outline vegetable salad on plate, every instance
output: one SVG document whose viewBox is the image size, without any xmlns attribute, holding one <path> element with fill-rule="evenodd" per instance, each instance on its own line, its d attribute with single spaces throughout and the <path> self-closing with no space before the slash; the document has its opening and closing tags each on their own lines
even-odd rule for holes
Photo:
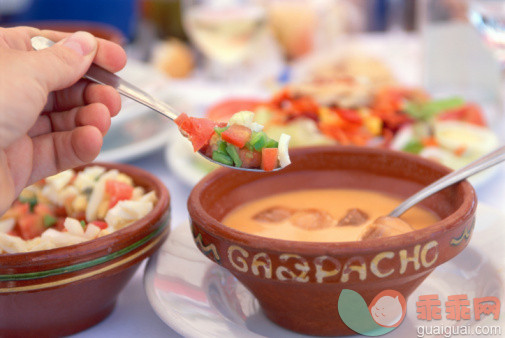
<svg viewBox="0 0 505 338">
<path fill-rule="evenodd" d="M 81 172 L 68 170 L 48 178 L 26 188 L 22 191 L 18 199 L 0 219 L 0 253 L 13 253 L 44 250 L 71 245 L 94 239 L 114 232 L 142 218 L 152 210 L 157 198 L 154 191 L 146 192 L 143 187 L 135 186 L 132 178 L 114 169 L 108 170 L 99 166 L 85 167 Z"/>
<path fill-rule="evenodd" d="M 255 121 L 265 126 L 263 130 L 273 139 L 278 139 L 282 133 L 291 135 L 291 147 L 331 144 L 367 146 L 379 146 L 414 153 L 440 162 L 452 168 L 456 169 L 493 150 L 498 146 L 498 139 L 487 125 L 482 110 L 476 105 L 457 97 L 438 99 L 434 99 L 421 89 L 396 86 L 379 88 L 356 100 L 333 101 L 323 100 L 317 93 L 319 86 L 327 97 L 327 85 L 314 83 L 309 90 L 299 85 L 291 85 L 274 95 L 270 100 L 262 102 L 250 102 Z M 208 118 L 226 122 L 232 114 L 231 110 L 238 103 L 235 97 L 228 108 L 225 100 L 208 110 Z M 348 93 L 348 98 L 354 96 Z"/>
</svg>

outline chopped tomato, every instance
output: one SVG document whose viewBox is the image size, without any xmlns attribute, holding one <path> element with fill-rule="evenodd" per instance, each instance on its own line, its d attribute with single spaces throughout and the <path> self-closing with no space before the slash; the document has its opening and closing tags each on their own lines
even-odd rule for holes
<svg viewBox="0 0 505 338">
<path fill-rule="evenodd" d="M 67 215 L 67 214 L 66 210 L 64 206 L 57 206 L 54 210 L 54 215 L 57 217 L 66 217 Z"/>
<path fill-rule="evenodd" d="M 65 227 L 64 228 L 65 217 L 58 217 L 56 223 L 52 228 L 59 231 L 67 231 Z"/>
<path fill-rule="evenodd" d="M 242 162 L 242 167 L 245 168 L 256 168 L 260 167 L 261 163 L 261 155 L 260 151 L 250 150 L 246 148 L 238 149 L 238 153 L 239 157 Z"/>
<path fill-rule="evenodd" d="M 437 146 L 439 145 L 437 139 L 433 136 L 428 136 L 430 137 L 426 137 L 421 140 L 422 144 L 424 147 Z"/>
<path fill-rule="evenodd" d="M 48 205 L 40 203 L 34 207 L 34 213 L 41 216 L 48 215 L 52 215 L 52 212 Z"/>
<path fill-rule="evenodd" d="M 358 115 L 357 111 L 348 109 L 336 109 L 337 114 L 345 121 L 355 124 L 362 124 L 362 118 Z"/>
<path fill-rule="evenodd" d="M 28 213 L 29 209 L 29 204 L 27 203 L 15 202 L 11 207 L 3 216 L 5 218 L 12 218 L 17 219 L 21 216 Z"/>
<path fill-rule="evenodd" d="M 199 118 L 189 117 L 183 113 L 176 118 L 175 121 L 178 126 L 183 134 L 192 142 L 193 146 L 195 152 L 199 150 L 206 145 L 214 133 L 214 129 L 216 125 L 214 121 L 204 118 Z"/>
<path fill-rule="evenodd" d="M 271 171 L 277 167 L 278 149 L 276 148 L 263 148 L 262 151 L 262 155 L 261 168 L 266 171 Z"/>
<path fill-rule="evenodd" d="M 119 201 L 123 200 L 127 200 L 131 198 L 133 193 L 133 187 L 126 183 L 120 181 L 114 180 L 107 180 L 105 186 L 105 192 L 110 196 L 109 208 L 114 207 Z"/>
<path fill-rule="evenodd" d="M 318 116 L 319 106 L 315 100 L 311 97 L 307 96 L 296 96 L 291 93 L 289 89 L 284 89 L 275 95 L 270 102 L 270 106 L 275 109 L 289 120 L 300 117 L 304 117 L 312 119 L 316 121 L 318 120 Z"/>
<path fill-rule="evenodd" d="M 261 101 L 253 99 L 227 99 L 229 100 L 222 101 L 217 104 L 210 107 L 207 113 L 207 117 L 213 121 L 222 122 L 227 122 L 231 116 L 240 111 L 254 111 L 256 107 L 262 103 Z"/>
<path fill-rule="evenodd" d="M 238 147 L 239 148 L 243 148 L 248 141 L 250 140 L 252 133 L 251 129 L 241 125 L 231 125 L 226 131 L 222 132 L 221 136 L 223 140 Z"/>
<path fill-rule="evenodd" d="M 19 232 L 20 232 L 22 238 L 26 240 L 28 239 L 32 239 L 40 235 L 44 232 L 45 228 L 43 224 L 43 217 L 39 215 L 33 214 L 25 214 L 18 219 Z"/>
<path fill-rule="evenodd" d="M 109 226 L 108 225 L 106 222 L 102 221 L 94 221 L 90 223 L 93 224 L 100 228 L 101 229 L 105 229 Z"/>
<path fill-rule="evenodd" d="M 480 108 L 474 104 L 470 103 L 463 106 L 441 113 L 438 117 L 439 120 L 454 120 L 461 121 L 473 124 L 480 126 L 486 126 L 486 122 L 482 112 Z"/>
</svg>

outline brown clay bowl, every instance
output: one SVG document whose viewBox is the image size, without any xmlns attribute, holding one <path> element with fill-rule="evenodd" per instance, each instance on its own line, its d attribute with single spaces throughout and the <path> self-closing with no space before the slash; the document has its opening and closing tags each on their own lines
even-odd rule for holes
<svg viewBox="0 0 505 338">
<path fill-rule="evenodd" d="M 120 230 L 94 240 L 71 246 L 36 252 L 0 255 L 0 337 L 42 337 L 63 336 L 81 331 L 98 323 L 107 317 L 113 310 L 118 295 L 136 271 L 141 261 L 155 252 L 167 236 L 170 228 L 170 198 L 167 188 L 158 179 L 148 172 L 128 165 L 96 163 L 109 169 L 115 168 L 133 178 L 136 185 L 144 187 L 148 191 L 155 190 L 158 200 L 151 212 L 143 218 Z"/>
<path fill-rule="evenodd" d="M 472 186 L 466 181 L 450 187 L 426 199 L 422 205 L 437 214 L 441 220 L 426 228 L 397 236 L 367 241 L 322 243 L 290 241 L 261 237 L 231 229 L 220 222 L 226 214 L 239 205 L 261 197 L 292 190 L 322 188 L 347 188 L 370 189 L 401 197 L 406 197 L 451 171 L 446 167 L 410 154 L 371 148 L 330 146 L 295 149 L 291 151 L 292 165 L 280 171 L 272 173 L 254 173 L 220 169 L 208 175 L 194 187 L 189 198 L 188 207 L 195 241 L 199 249 L 210 259 L 227 269 L 255 295 L 267 317 L 278 325 L 297 332 L 314 335 L 347 335 L 356 333 L 346 326 L 339 315 L 338 306 L 339 295 L 344 288 L 358 292 L 368 305 L 381 290 L 396 290 L 407 298 L 437 266 L 451 259 L 466 247 L 473 229 L 477 200 Z"/>
</svg>

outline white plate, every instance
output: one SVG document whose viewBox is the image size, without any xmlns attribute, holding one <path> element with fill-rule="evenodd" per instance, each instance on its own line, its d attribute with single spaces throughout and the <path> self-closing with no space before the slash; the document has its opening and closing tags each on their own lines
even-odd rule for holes
<svg viewBox="0 0 505 338">
<path fill-rule="evenodd" d="M 226 270 L 206 258 L 194 245 L 189 226 L 186 222 L 175 229 L 157 254 L 149 262 L 145 272 L 144 285 L 149 300 L 155 311 L 164 322 L 177 332 L 186 337 L 304 337 L 302 335 L 286 330 L 272 323 L 266 318 L 252 294 Z M 471 320 L 460 322 L 447 321 L 443 315 L 441 320 L 434 322 L 424 322 L 416 319 L 416 301 L 420 295 L 439 294 L 442 304 L 449 295 L 466 294 L 470 300 L 476 297 L 495 296 L 503 301 L 505 277 L 504 249 L 505 233 L 505 216 L 496 210 L 481 204 L 477 212 L 477 223 L 470 244 L 459 256 L 437 268 L 419 287 L 409 299 L 407 306 L 407 316 L 401 326 L 390 333 L 387 337 L 416 337 L 416 327 L 422 325 L 437 325 L 450 326 L 459 324 L 472 326 L 497 325 L 505 332 L 504 317 L 502 313 L 499 321 L 486 321 L 487 317 L 478 323 Z"/>
<path fill-rule="evenodd" d="M 186 184 L 191 187 L 195 185 L 201 179 L 210 172 L 217 166 L 208 161 L 204 160 L 200 155 L 194 153 L 190 142 L 183 138 L 182 136 L 178 136 L 166 147 L 165 156 L 166 164 L 177 177 Z"/>
<path fill-rule="evenodd" d="M 165 153 L 165 160 L 168 166 L 174 174 L 186 184 L 191 187 L 195 185 L 205 176 L 213 170 L 212 166 L 203 164 L 201 159 L 198 155 L 194 153 L 190 143 L 180 137 L 176 137 L 167 147 Z M 492 180 L 499 172 L 498 167 L 494 167 L 473 176 L 468 179 L 473 186 L 477 188 L 484 185 Z"/>
</svg>

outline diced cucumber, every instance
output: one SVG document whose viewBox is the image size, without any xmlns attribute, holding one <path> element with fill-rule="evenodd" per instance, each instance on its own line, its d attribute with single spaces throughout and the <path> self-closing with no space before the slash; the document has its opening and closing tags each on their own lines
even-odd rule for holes
<svg viewBox="0 0 505 338">
<path fill-rule="evenodd" d="M 219 140 L 217 144 L 217 151 L 222 153 L 225 154 L 226 154 L 226 150 L 227 144 L 225 141 Z"/>
<path fill-rule="evenodd" d="M 276 140 L 272 139 L 269 138 L 266 143 L 264 147 L 265 148 L 278 148 L 278 142 Z"/>
<path fill-rule="evenodd" d="M 268 140 L 268 139 L 267 135 L 263 132 L 256 132 L 258 133 L 253 133 L 253 134 L 250 141 L 251 144 L 257 152 L 264 148 Z"/>
<path fill-rule="evenodd" d="M 224 153 L 218 152 L 220 151 L 214 151 L 212 157 L 213 160 L 227 165 L 233 165 L 233 161 L 231 157 Z"/>
<path fill-rule="evenodd" d="M 226 131 L 229 127 L 230 126 L 227 126 L 223 127 L 215 127 L 214 129 L 216 133 L 220 136 L 221 136 L 222 132 Z"/>
<path fill-rule="evenodd" d="M 43 223 L 44 227 L 48 228 L 54 225 L 57 221 L 58 220 L 54 217 L 48 214 L 45 214 L 43 218 Z"/>
<path fill-rule="evenodd" d="M 403 151 L 415 154 L 419 154 L 422 150 L 424 148 L 423 143 L 417 140 L 411 140 L 403 147 Z"/>
<path fill-rule="evenodd" d="M 228 144 L 226 149 L 228 154 L 231 158 L 233 161 L 235 166 L 237 167 L 241 167 L 242 165 L 242 161 L 241 161 L 236 147 L 230 144 Z"/>
<path fill-rule="evenodd" d="M 246 143 L 244 147 L 249 150 L 252 151 L 254 150 L 254 148 L 249 141 L 247 142 Z"/>
</svg>

